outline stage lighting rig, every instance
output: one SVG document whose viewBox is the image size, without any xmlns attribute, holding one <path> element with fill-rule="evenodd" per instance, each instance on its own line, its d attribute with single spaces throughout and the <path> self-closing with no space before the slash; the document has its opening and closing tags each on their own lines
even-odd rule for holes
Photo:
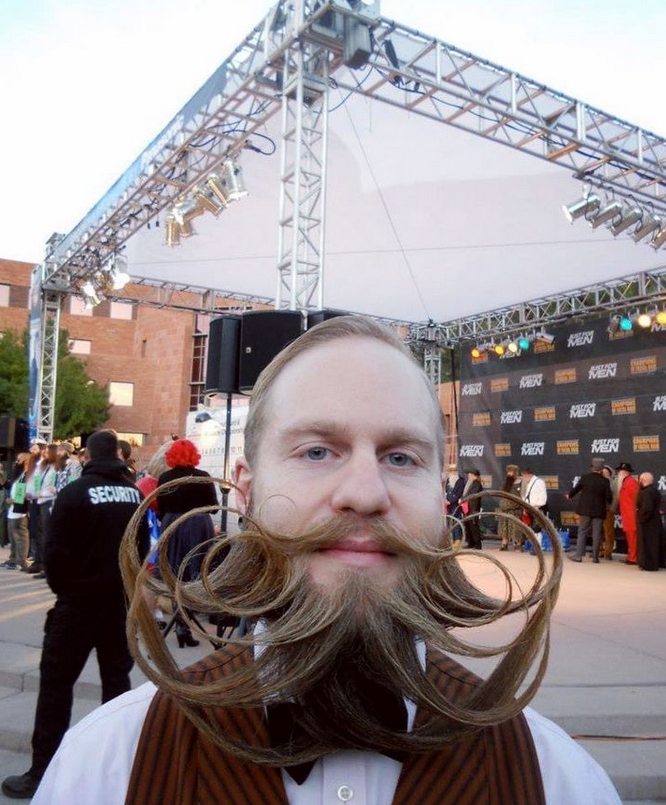
<svg viewBox="0 0 666 805">
<path fill-rule="evenodd" d="M 638 242 L 654 232 L 658 231 L 662 228 L 663 220 L 659 215 L 650 215 L 638 226 L 632 236 L 635 242 Z"/>
<path fill-rule="evenodd" d="M 584 193 L 583 198 L 571 204 L 562 206 L 562 209 L 568 221 L 572 223 L 579 218 L 584 216 L 588 220 L 599 210 L 602 200 L 600 196 L 587 189 Z"/>
</svg>

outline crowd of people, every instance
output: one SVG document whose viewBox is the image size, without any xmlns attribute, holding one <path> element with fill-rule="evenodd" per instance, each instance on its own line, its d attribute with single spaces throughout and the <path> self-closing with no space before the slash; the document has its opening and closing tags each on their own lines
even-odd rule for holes
<svg viewBox="0 0 666 805">
<path fill-rule="evenodd" d="M 12 798 L 30 798 L 34 792 L 68 728 L 71 716 L 73 688 L 92 649 L 96 650 L 102 684 L 102 702 L 107 702 L 131 688 L 129 674 L 133 664 L 126 637 L 126 602 L 118 561 L 120 543 L 128 522 L 145 495 L 177 478 L 192 476 L 204 477 L 208 474 L 195 468 L 201 458 L 192 442 L 173 439 L 160 447 L 143 472 L 138 475 L 130 446 L 108 429 L 91 434 L 85 448 L 77 451 L 72 443 L 47 444 L 42 439 L 33 440 L 29 452 L 19 454 L 8 479 L 0 478 L 4 494 L 10 555 L 2 568 L 22 571 L 37 579 L 45 578 L 57 598 L 47 615 L 40 667 L 40 685 L 32 742 L 32 766 L 26 773 L 4 779 L 1 790 Z M 145 518 L 137 536 L 138 554 L 143 558 L 149 556 L 151 531 L 153 539 L 178 516 L 196 507 L 216 504 L 217 498 L 212 484 L 167 490 L 153 501 L 152 518 Z M 178 527 L 170 542 L 169 563 L 175 573 L 193 548 L 215 535 L 210 514 L 200 514 Z M 178 611 L 174 616 L 179 647 L 198 646 Z M 201 558 L 193 557 L 188 563 L 184 574 L 189 580 L 197 577 Z"/>
<path fill-rule="evenodd" d="M 621 462 L 614 470 L 600 458 L 593 458 L 588 472 L 581 476 L 566 495 L 567 500 L 575 501 L 575 511 L 578 517 L 578 532 L 575 550 L 568 557 L 579 564 L 586 557 L 588 540 L 591 536 L 591 556 L 593 563 L 599 563 L 601 559 L 612 560 L 616 537 L 616 515 L 620 515 L 622 528 L 627 548 L 625 563 L 647 571 L 655 571 L 666 566 L 666 534 L 661 498 L 651 472 L 642 472 L 636 478 L 630 462 Z M 548 515 L 548 496 L 545 482 L 528 466 L 521 469 L 516 464 L 508 464 L 500 491 L 511 494 L 513 498 L 500 497 L 497 527 L 501 550 L 524 550 L 526 539 L 525 530 L 521 529 L 517 521 L 522 521 L 535 532 L 535 539 L 539 539 L 540 526 L 526 512 L 522 502 L 526 503 Z M 476 516 L 459 523 L 468 515 L 478 515 L 481 509 L 481 498 L 466 499 L 483 491 L 479 469 L 472 468 L 461 474 L 453 462 L 448 468 L 445 490 L 445 515 L 449 517 L 454 548 L 481 549 L 480 518 Z M 463 544 L 463 527 L 466 539 Z"/>
</svg>

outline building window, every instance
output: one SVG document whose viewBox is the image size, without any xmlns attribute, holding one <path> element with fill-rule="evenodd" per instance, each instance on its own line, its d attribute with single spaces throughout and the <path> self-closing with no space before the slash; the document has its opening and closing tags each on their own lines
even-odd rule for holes
<svg viewBox="0 0 666 805">
<path fill-rule="evenodd" d="M 110 318 L 122 320 L 132 320 L 134 306 L 130 303 L 118 302 L 112 301 L 110 304 Z"/>
<path fill-rule="evenodd" d="M 0 284 L 0 307 L 9 307 L 10 291 L 10 286 L 5 284 Z"/>
<path fill-rule="evenodd" d="M 142 447 L 144 443 L 145 435 L 141 433 L 122 433 L 118 432 L 117 435 L 118 440 L 122 440 L 126 441 L 133 447 Z"/>
<path fill-rule="evenodd" d="M 91 307 L 86 307 L 84 301 L 81 297 L 71 296 L 70 299 L 70 312 L 72 315 L 87 316 L 93 316 L 93 311 Z"/>
<path fill-rule="evenodd" d="M 206 349 L 207 335 L 202 333 L 197 332 L 193 336 L 192 358 L 191 379 L 189 384 L 190 390 L 189 411 L 197 411 L 198 405 L 203 402 L 204 394 L 206 363 Z"/>
<path fill-rule="evenodd" d="M 90 340 L 74 339 L 69 340 L 69 348 L 71 353 L 75 355 L 91 355 L 91 346 L 92 342 Z"/>
<path fill-rule="evenodd" d="M 119 406 L 132 406 L 133 404 L 134 383 L 118 382 L 113 381 L 109 383 L 109 398 L 112 405 Z"/>
</svg>

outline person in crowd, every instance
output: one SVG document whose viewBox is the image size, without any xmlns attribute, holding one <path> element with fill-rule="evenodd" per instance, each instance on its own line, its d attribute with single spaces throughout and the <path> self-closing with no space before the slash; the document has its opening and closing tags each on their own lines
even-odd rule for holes
<svg viewBox="0 0 666 805">
<path fill-rule="evenodd" d="M 535 474 L 531 466 L 526 466 L 522 471 L 521 494 L 524 501 L 533 507 L 547 514 L 547 488 L 544 480 Z M 535 524 L 535 529 L 540 530 L 538 524 Z"/>
<path fill-rule="evenodd" d="M 441 408 L 428 379 L 400 339 L 378 323 L 361 317 L 337 317 L 310 329 L 281 352 L 262 373 L 254 387 L 245 434 L 245 456 L 236 462 L 234 478 L 246 528 L 235 537 L 228 557 L 206 580 L 181 586 L 182 595 L 206 594 L 205 605 L 222 616 L 236 609 L 251 617 L 249 644 L 228 644 L 181 675 L 170 674 L 171 661 L 161 662 L 155 676 L 163 691 L 151 682 L 91 714 L 71 730 L 45 776 L 32 805 L 63 805 L 76 802 L 104 805 L 213 805 L 322 805 L 333 801 L 382 805 L 451 805 L 465 801 L 499 805 L 619 805 L 620 801 L 605 773 L 563 730 L 514 699 L 547 637 L 549 609 L 557 595 L 560 573 L 546 574 L 545 588 L 509 610 L 537 607 L 523 635 L 518 635 L 488 682 L 478 679 L 451 658 L 462 637 L 451 633 L 452 625 L 471 627 L 501 617 L 504 602 L 487 597 L 468 579 L 448 542 L 443 521 L 442 454 L 444 431 Z M 129 627 L 159 645 L 151 614 L 136 596 L 138 608 Z M 138 564 L 130 550 L 122 555 L 130 594 Z"/>
<path fill-rule="evenodd" d="M 41 553 L 42 542 L 40 512 L 38 504 L 39 490 L 38 485 L 40 478 L 38 467 L 41 461 L 43 449 L 48 445 L 44 440 L 38 437 L 32 440 L 29 450 L 29 458 L 25 466 L 26 474 L 26 498 L 28 503 L 29 553 L 32 563 L 24 572 L 36 574 L 43 571 L 43 565 Z"/>
<path fill-rule="evenodd" d="M 36 579 L 46 579 L 43 564 L 44 545 L 47 539 L 52 508 L 57 492 L 56 486 L 57 476 L 56 464 L 57 444 L 48 444 L 42 451 L 42 458 L 35 471 L 34 487 L 38 494 L 36 499 L 39 516 L 39 524 L 37 548 L 33 565 L 27 571 L 33 574 Z M 41 570 L 35 572 L 35 566 L 42 566 Z"/>
<path fill-rule="evenodd" d="M 633 475 L 633 468 L 629 462 L 620 462 L 617 469 L 618 506 L 622 522 L 622 529 L 625 535 L 627 544 L 627 553 L 626 564 L 638 564 L 638 544 L 636 515 L 637 499 L 639 491 L 639 483 Z"/>
<path fill-rule="evenodd" d="M 523 550 L 524 537 L 521 530 L 517 524 L 511 521 L 507 517 L 501 516 L 498 518 L 498 531 L 501 542 L 500 551 L 507 551 L 510 545 L 516 550 Z M 511 464 L 507 466 L 505 478 L 501 491 L 520 496 L 520 489 L 521 483 L 520 470 L 517 465 Z M 509 514 L 520 520 L 523 509 L 522 504 L 500 497 L 499 503 L 500 511 L 504 514 Z"/>
<path fill-rule="evenodd" d="M 127 440 L 118 440 L 118 458 L 125 463 L 130 480 L 135 481 L 137 476 L 136 463 L 132 455 L 132 446 Z"/>
<path fill-rule="evenodd" d="M 481 510 L 481 497 L 470 501 L 464 500 L 470 496 L 475 495 L 483 491 L 483 486 L 480 477 L 480 471 L 474 468 L 467 471 L 467 478 L 463 492 L 462 509 L 465 510 L 465 505 L 467 505 L 467 515 L 477 515 Z M 467 548 L 478 550 L 482 549 L 482 542 L 480 526 L 480 518 L 476 516 L 464 522 L 467 535 Z"/>
<path fill-rule="evenodd" d="M 68 485 L 58 494 L 54 507 L 44 557 L 48 583 L 57 597 L 54 606 L 47 614 L 40 667 L 40 684 L 32 742 L 32 765 L 25 774 L 7 777 L 2 784 L 2 792 L 12 798 L 31 798 L 70 723 L 73 688 L 92 650 L 96 651 L 102 684 L 102 701 L 106 702 L 131 689 L 129 674 L 133 664 L 125 634 L 126 605 L 118 559 L 118 552 L 124 531 L 141 500 L 141 495 L 126 477 L 123 463 L 117 459 L 117 438 L 109 431 L 97 431 L 87 440 L 90 458 L 80 478 Z M 138 531 L 138 550 L 143 557 L 147 551 L 147 528 L 143 521 Z M 85 798 L 75 797 L 70 802 L 87 802 Z"/>
<path fill-rule="evenodd" d="M 143 473 L 139 477 L 135 485 L 146 498 L 157 488 L 159 477 L 169 469 L 166 460 L 166 452 L 174 442 L 170 440 L 164 443 L 157 449 L 148 462 Z M 151 550 L 153 549 L 160 535 L 161 525 L 159 517 L 158 501 L 155 497 L 150 504 L 150 508 L 147 514 L 151 537 Z M 146 587 L 143 592 L 151 606 L 151 610 L 160 628 L 164 629 L 167 625 L 157 597 L 153 591 Z"/>
<path fill-rule="evenodd" d="M 10 481 L 6 478 L 4 468 L 0 462 L 0 547 L 6 547 L 9 543 L 9 538 L 7 520 L 7 505 L 6 500 L 8 496 L 10 488 Z"/>
<path fill-rule="evenodd" d="M 10 554 L 8 559 L 2 566 L 11 569 L 27 570 L 29 566 L 28 559 L 29 540 L 28 523 L 28 502 L 26 498 L 25 468 L 29 460 L 29 453 L 20 453 L 17 457 L 9 484 L 10 484 L 9 495 L 6 500 L 7 510 L 8 533 L 10 544 Z"/>
<path fill-rule="evenodd" d="M 648 472 L 643 472 L 639 477 L 640 488 L 637 497 L 638 548 L 637 553 L 638 564 L 643 571 L 656 571 L 666 566 L 666 555 L 661 510 L 661 496 L 654 484 L 654 476 Z"/>
<path fill-rule="evenodd" d="M 161 475 L 169 469 L 166 459 L 166 453 L 173 443 L 173 441 L 168 441 L 159 446 L 151 457 L 146 466 L 144 471 L 136 481 L 136 486 L 142 493 L 146 497 L 152 493 L 158 486 L 158 480 Z M 158 509 L 157 497 L 150 504 L 152 509 L 157 513 Z"/>
<path fill-rule="evenodd" d="M 607 512 L 603 522 L 603 543 L 599 552 L 599 557 L 608 560 L 613 560 L 613 551 L 615 543 L 615 516 L 618 511 L 618 493 L 616 480 L 613 469 L 608 465 L 604 465 L 602 473 L 605 478 L 607 478 L 611 487 L 612 497 L 612 502 L 607 508 Z"/>
<path fill-rule="evenodd" d="M 170 566 L 174 573 L 182 572 L 184 581 L 196 579 L 199 575 L 202 560 L 209 542 L 215 536 L 213 520 L 210 514 L 198 514 L 189 518 L 178 526 L 169 541 L 167 554 Z M 183 484 L 160 493 L 157 498 L 162 531 L 183 514 L 199 507 L 214 506 L 218 503 L 213 482 Z M 169 469 L 159 476 L 158 487 L 176 479 L 210 477 L 209 473 L 196 468 L 201 458 L 196 446 L 190 440 L 180 439 L 171 443 L 164 456 Z M 180 612 L 176 621 L 176 632 L 179 647 L 194 647 L 200 643 L 194 638 Z M 190 558 L 186 566 L 181 567 L 187 554 L 199 546 L 203 546 L 202 551 Z"/>
<path fill-rule="evenodd" d="M 459 472 L 457 464 L 449 463 L 447 470 L 447 476 L 445 488 L 445 510 L 447 516 L 459 520 L 464 516 L 460 501 L 462 497 L 465 484 L 465 477 Z M 456 523 L 453 527 L 451 536 L 454 547 L 459 548 L 462 541 L 462 526 Z"/>
<path fill-rule="evenodd" d="M 568 556 L 570 560 L 581 563 L 586 552 L 586 545 L 587 537 L 592 534 L 592 555 L 594 564 L 599 562 L 599 549 L 601 544 L 603 523 L 606 515 L 607 507 L 612 503 L 612 494 L 609 480 L 603 475 L 604 461 L 600 458 L 592 458 L 590 471 L 581 477 L 567 495 L 569 501 L 581 494 L 576 506 L 576 512 L 579 516 L 579 520 L 576 553 Z"/>
<path fill-rule="evenodd" d="M 56 468 L 57 473 L 56 480 L 56 493 L 59 493 L 66 485 L 80 477 L 82 468 L 76 456 L 76 449 L 71 442 L 65 441 L 57 445 Z"/>
</svg>

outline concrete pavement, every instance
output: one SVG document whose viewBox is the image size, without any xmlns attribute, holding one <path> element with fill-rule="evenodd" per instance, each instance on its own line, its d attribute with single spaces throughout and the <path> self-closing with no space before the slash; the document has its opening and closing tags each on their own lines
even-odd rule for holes
<svg viewBox="0 0 666 805">
<path fill-rule="evenodd" d="M 649 802 L 666 802 L 666 571 L 644 573 L 619 561 L 577 564 L 565 560 L 561 595 L 552 620 L 550 659 L 547 674 L 532 705 L 576 737 L 609 773 L 626 805 L 644 805 Z M 45 582 L 15 571 L 0 568 L 0 778 L 25 771 L 30 766 L 29 751 L 39 677 L 39 658 L 44 615 L 54 599 Z M 81 718 L 99 703 L 100 689 L 95 659 L 91 657 L 75 690 L 74 722 Z M 504 562 L 521 586 L 529 585 L 537 561 L 527 554 L 497 551 L 497 542 L 485 542 L 485 552 Z M 497 571 L 479 555 L 462 558 L 466 569 L 480 586 L 497 595 L 503 584 Z M 511 638 L 519 627 L 517 615 L 465 637 L 480 643 L 496 645 Z M 208 645 L 180 650 L 173 634 L 167 640 L 180 666 L 193 662 L 208 653 Z M 476 672 L 489 669 L 491 661 L 465 661 Z M 136 667 L 133 672 L 134 685 L 144 681 Z M 7 558 L 7 549 L 0 549 L 0 563 Z M 0 805 L 14 801 L 0 796 Z"/>
</svg>

